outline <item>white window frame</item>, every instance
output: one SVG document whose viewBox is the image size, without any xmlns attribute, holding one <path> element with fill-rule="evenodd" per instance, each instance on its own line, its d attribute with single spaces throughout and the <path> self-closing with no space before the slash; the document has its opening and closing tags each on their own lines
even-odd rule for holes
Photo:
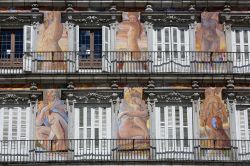
<svg viewBox="0 0 250 166">
<path fill-rule="evenodd" d="M 92 153 L 96 153 L 96 157 L 105 157 L 107 158 L 106 154 L 107 155 L 111 153 L 111 142 L 106 139 L 111 139 L 111 107 L 105 107 L 99 106 L 95 107 L 91 106 L 84 106 L 80 105 L 82 106 L 75 106 L 74 112 L 75 114 L 75 139 L 84 139 L 77 142 L 75 144 L 75 156 L 82 156 L 80 157 L 87 158 L 92 156 L 86 154 Z M 89 126 L 87 124 L 88 115 L 88 111 L 90 112 L 91 120 L 91 122 Z M 80 122 L 80 115 L 81 110 L 83 112 L 82 114 L 83 126 L 79 126 Z M 95 138 L 95 129 L 98 128 L 99 132 L 98 131 L 99 138 Z M 95 145 L 95 139 L 97 139 L 99 145 L 97 148 Z M 90 136 L 87 135 L 87 131 L 89 128 L 91 132 Z M 84 130 L 83 131 L 83 135 L 81 137 L 80 134 L 80 129 Z M 86 139 L 91 139 L 91 141 L 87 141 Z M 103 155 L 105 156 L 97 156 L 99 155 Z M 98 116 L 96 116 L 97 114 L 98 112 Z M 102 125 L 105 124 L 107 125 Z M 102 141 L 100 140 L 103 139 Z"/>
<path fill-rule="evenodd" d="M 153 31 L 153 50 L 156 51 L 162 51 L 162 53 L 155 53 L 153 54 L 154 70 L 158 72 L 186 72 L 190 70 L 190 60 L 188 51 L 190 51 L 190 35 L 189 30 L 188 28 L 172 27 L 164 27 L 164 28 L 156 30 Z M 182 41 L 181 36 L 181 32 L 183 32 L 184 37 L 184 41 Z M 161 39 L 161 41 L 158 41 L 158 33 L 160 33 Z M 168 39 L 166 42 L 166 31 L 168 31 Z M 174 41 L 174 31 L 176 31 L 176 38 Z M 177 51 L 176 53 L 172 52 L 168 53 L 168 51 Z M 183 55 L 180 51 L 186 51 Z M 168 49 L 167 50 L 166 45 L 168 45 Z M 172 57 L 171 55 L 170 53 L 172 53 Z"/>
<path fill-rule="evenodd" d="M 180 153 L 179 153 L 180 156 L 177 155 L 179 154 L 173 154 L 168 153 L 164 154 L 163 152 L 169 151 L 173 151 L 192 152 L 193 150 L 193 145 L 192 141 L 188 142 L 188 146 L 184 146 L 184 142 L 185 141 L 181 140 L 178 144 L 176 140 L 170 140 L 172 139 L 184 139 L 184 128 L 187 128 L 188 132 L 188 136 L 187 139 L 190 139 L 189 140 L 193 138 L 192 123 L 192 107 L 190 106 L 186 106 L 187 108 L 187 126 L 183 126 L 183 107 L 185 106 L 177 105 L 170 105 L 164 106 L 160 105 L 162 106 L 156 106 L 155 115 L 155 121 L 154 119 L 157 131 L 156 129 L 156 139 L 160 141 L 158 145 L 156 140 L 156 147 L 158 152 L 162 152 L 161 156 L 159 157 L 171 158 L 175 157 L 185 157 L 185 155 Z M 179 119 L 180 138 L 176 138 L 176 128 L 177 130 L 176 121 L 176 115 L 175 117 L 176 111 L 176 107 L 180 108 L 179 109 L 179 115 L 180 121 Z M 161 108 L 165 109 L 164 110 L 164 122 L 161 121 Z M 172 128 L 172 136 L 170 139 L 169 134 L 169 129 Z M 167 117 L 171 114 L 171 118 Z M 173 120 L 171 124 L 171 121 L 168 120 Z M 172 146 L 169 145 L 170 142 Z"/>
</svg>

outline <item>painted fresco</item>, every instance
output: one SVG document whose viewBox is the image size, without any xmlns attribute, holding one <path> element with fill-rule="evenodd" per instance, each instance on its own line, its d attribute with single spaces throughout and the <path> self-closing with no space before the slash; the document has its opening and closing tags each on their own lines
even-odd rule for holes
<svg viewBox="0 0 250 166">
<path fill-rule="evenodd" d="M 229 134 L 230 136 L 229 127 L 229 115 L 227 110 L 226 105 L 222 99 L 221 94 L 222 88 L 210 88 L 212 87 L 205 89 L 205 98 L 202 103 L 201 105 L 200 116 L 200 138 L 203 139 L 209 139 L 213 141 L 204 141 L 202 143 L 202 147 L 212 148 L 215 147 L 230 147 L 230 141 L 225 141 L 230 139 Z M 224 140 L 222 141 L 214 141 L 215 140 Z"/>
<path fill-rule="evenodd" d="M 143 88 L 124 88 L 124 98 L 121 103 L 119 112 L 118 117 L 118 125 L 117 138 L 120 139 L 135 139 L 135 141 L 129 140 L 121 140 L 118 145 L 120 150 L 121 149 L 126 149 L 135 148 L 139 149 L 144 148 L 148 148 L 149 144 L 148 140 L 143 140 L 145 139 L 149 139 L 149 115 L 148 111 L 147 106 L 144 100 L 142 100 L 142 94 Z"/>
<path fill-rule="evenodd" d="M 67 148 L 67 142 L 64 140 L 67 139 L 68 133 L 68 114 L 67 112 L 65 103 L 61 100 L 60 99 L 60 90 L 50 89 L 46 90 L 44 90 L 44 100 L 39 102 L 38 107 L 38 109 L 36 117 L 36 131 L 35 135 L 37 142 L 37 147 L 47 150 L 52 150 L 50 151 L 59 150 L 66 150 Z M 49 140 L 47 141 L 39 141 L 41 140 Z"/>
<path fill-rule="evenodd" d="M 226 72 L 227 68 L 227 55 L 224 53 L 215 53 L 218 52 L 225 52 L 226 50 L 226 43 L 224 30 L 222 24 L 219 24 L 219 16 L 218 18 L 219 13 L 217 12 L 203 12 L 201 15 L 201 23 L 197 23 L 196 36 L 196 51 L 208 51 L 209 53 L 198 54 L 195 58 L 196 61 L 206 62 L 205 63 L 201 63 L 195 68 L 199 71 L 215 71 Z"/>
<path fill-rule="evenodd" d="M 123 12 L 122 17 L 123 15 L 123 21 L 119 24 L 116 36 L 116 43 L 115 50 L 118 51 L 129 51 L 127 52 L 122 54 L 117 58 L 120 62 L 119 64 L 118 62 L 117 68 L 121 70 L 125 68 L 142 69 L 140 68 L 146 69 L 149 67 L 145 64 L 147 63 L 139 65 L 141 66 L 132 66 L 131 67 L 132 63 L 121 62 L 123 61 L 144 61 L 147 59 L 147 55 L 141 51 L 148 51 L 147 46 L 147 39 L 146 34 L 144 29 L 144 25 L 140 22 L 140 13 L 138 12 Z M 134 62 L 133 65 L 137 65 Z"/>
<path fill-rule="evenodd" d="M 58 62 L 64 60 L 64 53 L 60 52 L 61 51 L 68 51 L 68 33 L 65 24 L 61 24 L 61 12 L 59 11 L 45 11 L 44 14 L 44 23 L 39 26 L 39 28 L 36 46 L 36 51 L 41 52 L 48 52 L 46 53 L 39 53 L 37 59 L 40 60 L 45 60 L 42 62 L 40 64 L 38 60 L 38 70 L 47 70 L 45 71 L 52 70 L 66 70 L 67 67 L 65 62 Z M 52 61 L 53 58 L 53 61 L 59 61 L 57 62 L 43 62 L 46 61 Z M 53 54 L 49 52 L 54 52 Z"/>
</svg>

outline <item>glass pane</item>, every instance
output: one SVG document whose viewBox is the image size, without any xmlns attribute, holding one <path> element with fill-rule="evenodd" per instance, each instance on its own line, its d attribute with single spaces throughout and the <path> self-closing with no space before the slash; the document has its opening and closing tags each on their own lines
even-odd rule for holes
<svg viewBox="0 0 250 166">
<path fill-rule="evenodd" d="M 164 107 L 160 107 L 160 120 L 161 122 L 165 122 L 165 113 L 164 115 L 165 111 L 164 113 Z"/>
<path fill-rule="evenodd" d="M 80 128 L 79 131 L 79 139 L 83 139 L 84 138 L 83 135 L 83 128 Z"/>
<path fill-rule="evenodd" d="M 161 35 L 161 30 L 157 30 L 157 39 L 158 43 L 161 43 L 162 40 Z"/>
<path fill-rule="evenodd" d="M 173 30 L 173 42 L 177 43 L 175 42 L 177 42 L 177 29 L 175 27 Z"/>
<path fill-rule="evenodd" d="M 180 107 L 176 106 L 175 111 L 176 111 L 175 114 L 176 126 L 180 126 L 180 115 L 179 108 Z"/>
<path fill-rule="evenodd" d="M 169 29 L 167 27 L 165 30 L 165 42 L 168 43 L 169 43 Z"/>
<path fill-rule="evenodd" d="M 248 31 L 244 30 L 243 37 L 244 35 L 244 43 L 248 43 Z"/>
<path fill-rule="evenodd" d="M 80 109 L 79 112 L 79 127 L 83 127 L 83 109 Z"/>
<path fill-rule="evenodd" d="M 187 107 L 183 107 L 183 124 L 184 126 L 188 126 L 187 115 Z"/>
<path fill-rule="evenodd" d="M 240 31 L 238 30 L 235 31 L 236 39 L 236 43 L 240 43 Z"/>
<path fill-rule="evenodd" d="M 89 107 L 87 110 L 87 126 L 91 126 L 91 111 Z"/>
<path fill-rule="evenodd" d="M 185 41 L 184 30 L 180 30 L 181 38 L 181 43 L 185 43 Z"/>
<path fill-rule="evenodd" d="M 95 147 L 98 147 L 99 145 L 99 129 L 97 128 L 95 128 L 95 138 L 94 136 L 95 140 Z"/>
</svg>

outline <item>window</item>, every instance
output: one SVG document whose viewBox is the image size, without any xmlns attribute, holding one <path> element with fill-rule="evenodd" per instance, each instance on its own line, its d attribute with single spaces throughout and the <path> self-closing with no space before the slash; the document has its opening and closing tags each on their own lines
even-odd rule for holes
<svg viewBox="0 0 250 166">
<path fill-rule="evenodd" d="M 232 31 L 232 52 L 236 52 L 236 54 L 233 54 L 233 60 L 235 69 L 235 72 L 241 72 L 250 71 L 250 62 L 249 58 L 250 42 L 250 29 L 235 29 L 233 30 Z"/>
<path fill-rule="evenodd" d="M 76 155 L 80 155 L 87 154 L 93 152 L 102 154 L 105 158 L 105 154 L 106 154 L 110 152 L 110 147 L 111 143 L 110 140 L 103 140 L 106 139 L 111 139 L 111 108 L 109 107 L 77 107 L 79 108 L 75 108 L 75 139 L 80 139 L 76 144 L 75 149 L 79 149 L 77 150 L 76 151 Z"/>
<path fill-rule="evenodd" d="M 156 147 L 159 152 L 172 151 L 172 150 L 181 151 L 187 151 L 185 152 L 191 151 L 192 145 L 192 141 L 191 141 L 187 139 L 192 139 L 192 107 L 182 106 L 159 106 L 161 107 L 156 107 L 155 115 L 156 119 L 155 118 L 156 128 L 156 139 L 160 139 L 156 143 Z M 164 157 L 171 157 L 169 156 L 161 156 Z"/>
<path fill-rule="evenodd" d="M 23 29 L 1 29 L 0 32 L 0 51 L 2 55 L 1 59 L 2 58 L 6 58 L 10 59 L 17 58 L 22 58 L 23 52 Z"/>
<path fill-rule="evenodd" d="M 188 29 L 183 29 L 176 27 L 164 27 L 166 28 L 156 30 L 154 33 L 155 33 L 154 42 L 154 49 L 155 51 L 159 51 L 154 57 L 155 70 L 158 71 L 186 71 L 185 66 L 189 65 L 189 61 L 190 61 L 188 52 L 189 50 L 189 33 Z"/>
<path fill-rule="evenodd" d="M 91 59 L 100 59 L 102 54 L 101 55 L 102 49 L 102 30 L 92 30 L 80 29 L 79 32 L 79 47 L 80 55 L 82 58 Z"/>
</svg>

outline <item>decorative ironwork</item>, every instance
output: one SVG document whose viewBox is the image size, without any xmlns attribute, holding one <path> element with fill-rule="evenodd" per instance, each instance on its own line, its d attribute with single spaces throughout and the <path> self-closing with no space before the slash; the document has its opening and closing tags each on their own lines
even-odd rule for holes
<svg viewBox="0 0 250 166">
<path fill-rule="evenodd" d="M 28 103 L 29 99 L 28 97 L 22 97 L 15 95 L 17 94 L 7 93 L 9 94 L 5 94 L 5 95 L 0 97 L 0 100 L 1 104 L 9 104 L 7 103 L 12 104 L 19 104 L 20 102 L 24 103 Z"/>
<path fill-rule="evenodd" d="M 43 13 L 37 12 L 22 13 L 12 12 L 7 12 L 5 13 L 1 13 L 0 18 L 0 24 L 1 26 L 6 25 L 4 26 L 19 25 L 17 26 L 24 25 L 29 25 L 37 23 L 37 22 L 42 23 L 43 19 Z"/>
<path fill-rule="evenodd" d="M 148 22 L 152 23 L 155 27 L 159 27 L 171 25 L 182 26 L 187 26 L 191 23 L 193 23 L 196 21 L 198 22 L 200 19 L 200 12 L 194 12 L 184 11 L 182 12 L 143 12 L 141 15 L 141 20 L 144 22 Z"/>
<path fill-rule="evenodd" d="M 241 12 L 235 13 L 237 12 L 223 12 L 225 13 L 220 13 L 219 16 L 220 23 L 229 24 L 233 26 L 249 26 L 250 20 L 250 13 L 245 13 Z"/>
<path fill-rule="evenodd" d="M 111 11 L 109 12 L 70 12 L 62 13 L 62 22 L 70 22 L 81 26 L 90 27 L 108 26 L 108 25 L 117 21 L 121 21 L 122 19 L 122 13 L 120 12 L 115 11 Z"/>
</svg>

